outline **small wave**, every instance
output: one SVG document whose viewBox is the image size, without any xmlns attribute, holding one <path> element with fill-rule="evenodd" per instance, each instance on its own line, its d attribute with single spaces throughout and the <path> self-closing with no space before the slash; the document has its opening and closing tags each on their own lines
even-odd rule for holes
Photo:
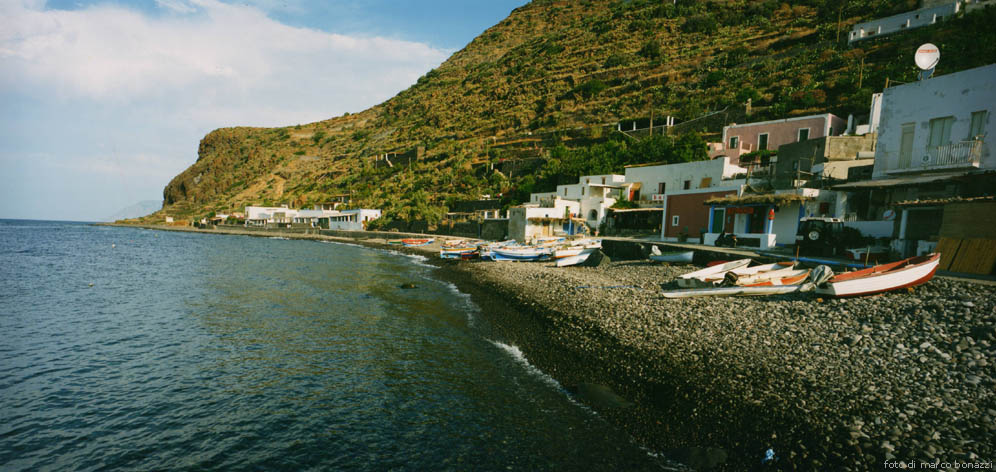
<svg viewBox="0 0 996 472">
<path fill-rule="evenodd" d="M 450 282 L 442 282 L 446 287 L 458 297 L 467 312 L 468 324 L 473 326 L 475 315 L 480 313 L 480 308 L 473 302 L 471 297 L 469 294 L 461 292 L 457 286 Z"/>
<path fill-rule="evenodd" d="M 527 371 L 549 385 L 566 393 L 566 390 L 553 378 L 532 365 L 518 347 L 513 345 L 509 345 L 498 341 L 488 340 L 492 344 L 509 354 L 515 361 L 524 366 Z"/>
<path fill-rule="evenodd" d="M 277 236 L 269 236 L 271 237 L 267 237 L 267 239 L 284 240 L 289 240 L 289 238 Z"/>
</svg>

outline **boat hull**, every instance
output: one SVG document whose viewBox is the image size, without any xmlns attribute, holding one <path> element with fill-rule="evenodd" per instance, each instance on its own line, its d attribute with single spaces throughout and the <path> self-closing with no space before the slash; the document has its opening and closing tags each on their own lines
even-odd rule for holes
<svg viewBox="0 0 996 472">
<path fill-rule="evenodd" d="M 678 263 L 691 263 L 694 255 L 694 251 L 684 251 L 682 252 L 677 252 L 658 254 L 650 254 L 649 259 L 659 262 Z"/>
<path fill-rule="evenodd" d="M 935 275 L 940 259 L 940 253 L 935 253 L 930 255 L 906 259 L 902 261 L 878 266 L 853 272 L 841 274 L 816 287 L 816 293 L 832 297 L 853 297 L 877 294 L 919 285 L 927 282 Z"/>
<path fill-rule="evenodd" d="M 684 288 L 708 287 L 715 285 L 705 280 L 708 277 L 719 277 L 720 281 L 725 273 L 734 269 L 745 267 L 751 262 L 750 259 L 743 259 L 709 267 L 679 276 L 676 280 L 678 286 Z"/>
</svg>

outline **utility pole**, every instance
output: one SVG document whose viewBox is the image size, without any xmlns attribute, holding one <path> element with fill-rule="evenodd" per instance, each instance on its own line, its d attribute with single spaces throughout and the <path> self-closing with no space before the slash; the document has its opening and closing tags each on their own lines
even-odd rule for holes
<svg viewBox="0 0 996 472">
<path fill-rule="evenodd" d="M 865 57 L 862 57 L 861 62 L 859 69 L 859 78 L 858 89 L 860 89 L 862 84 L 863 78 L 864 58 Z"/>
<path fill-rule="evenodd" d="M 839 38 L 841 27 L 842 16 L 842 12 L 844 5 L 842 4 L 838 12 L 838 19 L 836 33 L 836 38 L 835 43 L 839 43 Z"/>
</svg>

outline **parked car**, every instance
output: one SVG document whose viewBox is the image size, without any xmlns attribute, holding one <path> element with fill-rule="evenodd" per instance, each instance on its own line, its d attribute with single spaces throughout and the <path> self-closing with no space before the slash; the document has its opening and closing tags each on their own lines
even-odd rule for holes
<svg viewBox="0 0 996 472">
<path fill-rule="evenodd" d="M 845 230 L 843 222 L 840 218 L 824 217 L 805 217 L 800 219 L 800 222 L 796 237 L 796 244 L 799 249 L 799 253 L 804 255 L 835 256 L 843 254 L 845 240 L 844 236 Z"/>
</svg>

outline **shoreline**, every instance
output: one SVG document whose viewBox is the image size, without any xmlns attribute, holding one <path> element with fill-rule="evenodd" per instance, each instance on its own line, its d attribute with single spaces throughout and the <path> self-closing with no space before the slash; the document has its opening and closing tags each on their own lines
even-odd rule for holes
<svg viewBox="0 0 996 472">
<path fill-rule="evenodd" d="M 436 257 L 438 245 L 410 249 L 386 244 L 386 239 L 365 239 L 265 231 L 202 230 L 186 227 L 116 225 L 178 231 L 336 241 L 429 256 L 438 276 L 470 295 L 504 338 L 516 343 L 532 364 L 575 392 L 604 418 L 630 433 L 639 444 L 697 468 L 720 463 L 719 470 L 740 470 L 758 467 L 767 449 L 774 449 L 778 468 L 861 470 L 880 468 L 888 461 L 991 463 L 996 457 L 996 385 L 993 366 L 996 359 L 996 289 L 990 285 L 940 277 L 914 290 L 857 299 L 822 300 L 808 293 L 774 297 L 665 300 L 659 294 L 684 267 L 662 266 L 640 261 L 614 262 L 599 268 L 556 268 L 547 263 L 446 262 Z"/>
</svg>

